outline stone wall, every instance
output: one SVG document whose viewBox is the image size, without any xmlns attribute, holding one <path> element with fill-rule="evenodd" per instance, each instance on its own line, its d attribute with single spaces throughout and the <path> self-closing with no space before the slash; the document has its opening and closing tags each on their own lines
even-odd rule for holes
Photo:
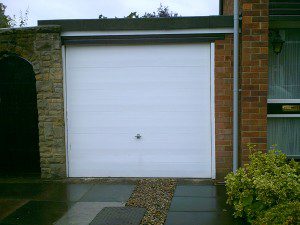
<svg viewBox="0 0 300 225">
<path fill-rule="evenodd" d="M 16 53 L 21 57 L 29 61 L 33 66 L 36 78 L 38 116 L 39 124 L 39 142 L 41 169 L 41 174 L 42 178 L 53 178 L 66 177 L 66 160 L 65 145 L 64 122 L 63 80 L 62 61 L 60 30 L 59 26 L 47 26 L 43 27 L 24 28 L 8 29 L 0 29 L 0 52 L 5 52 Z"/>
</svg>

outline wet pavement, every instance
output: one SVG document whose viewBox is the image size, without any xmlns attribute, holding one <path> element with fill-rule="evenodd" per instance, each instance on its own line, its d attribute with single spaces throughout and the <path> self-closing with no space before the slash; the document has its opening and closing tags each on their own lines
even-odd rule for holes
<svg viewBox="0 0 300 225">
<path fill-rule="evenodd" d="M 76 224 L 89 224 L 104 207 L 117 207 L 124 206 L 134 189 L 134 185 L 120 184 L 68 184 L 58 183 L 54 184 L 36 183 L 2 183 L 0 186 L 0 225 L 40 225 L 57 224 L 61 225 Z"/>
<path fill-rule="evenodd" d="M 174 194 L 165 225 L 232 225 L 245 224 L 240 221 L 234 219 L 232 215 L 233 213 L 226 204 L 226 196 L 225 187 L 220 185 L 219 186 L 209 185 L 184 185 L 180 186 L 178 185 L 176 189 Z"/>
<path fill-rule="evenodd" d="M 131 184 L 77 184 L 55 183 L 0 183 L 0 225 L 46 225 L 50 224 L 63 225 L 76 224 L 80 225 L 89 224 L 97 224 L 95 221 L 102 219 L 101 214 L 105 215 L 103 209 L 107 207 L 124 207 L 126 202 L 134 190 L 135 185 Z M 226 205 L 225 186 L 201 185 L 187 185 L 178 185 L 174 194 L 165 225 L 175 225 L 180 224 L 184 225 L 237 224 L 243 224 L 233 218 L 231 212 Z"/>
</svg>

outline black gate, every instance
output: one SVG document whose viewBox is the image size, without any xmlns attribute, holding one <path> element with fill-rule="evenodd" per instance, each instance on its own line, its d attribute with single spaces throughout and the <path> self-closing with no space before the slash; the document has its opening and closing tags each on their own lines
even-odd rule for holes
<svg viewBox="0 0 300 225">
<path fill-rule="evenodd" d="M 0 175 L 22 175 L 40 173 L 40 166 L 38 141 L 38 123 L 37 100 L 35 75 L 31 64 L 27 61 L 15 55 L 2 54 L 0 57 Z"/>
</svg>

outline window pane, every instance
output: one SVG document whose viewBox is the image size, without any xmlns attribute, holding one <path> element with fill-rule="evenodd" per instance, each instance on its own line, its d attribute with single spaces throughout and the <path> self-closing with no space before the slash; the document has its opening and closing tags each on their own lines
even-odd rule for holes
<svg viewBox="0 0 300 225">
<path fill-rule="evenodd" d="M 297 155 L 298 157 L 300 154 L 300 118 L 268 118 L 268 148 L 272 147 L 272 145 L 276 144 L 278 149 L 282 150 L 282 151 L 288 155 L 293 156 Z"/>
<path fill-rule="evenodd" d="M 270 42 L 269 53 L 269 94 L 268 99 L 300 99 L 300 29 L 287 29 L 280 32 L 281 37 L 285 40 L 282 50 L 278 55 L 274 53 Z"/>
</svg>

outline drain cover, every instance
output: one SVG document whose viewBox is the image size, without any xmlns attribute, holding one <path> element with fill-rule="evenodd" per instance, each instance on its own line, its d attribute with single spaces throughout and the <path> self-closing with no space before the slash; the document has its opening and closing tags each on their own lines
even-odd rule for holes
<svg viewBox="0 0 300 225">
<path fill-rule="evenodd" d="M 90 224 L 91 225 L 139 225 L 146 211 L 144 208 L 128 207 L 106 207 L 100 211 Z"/>
</svg>

